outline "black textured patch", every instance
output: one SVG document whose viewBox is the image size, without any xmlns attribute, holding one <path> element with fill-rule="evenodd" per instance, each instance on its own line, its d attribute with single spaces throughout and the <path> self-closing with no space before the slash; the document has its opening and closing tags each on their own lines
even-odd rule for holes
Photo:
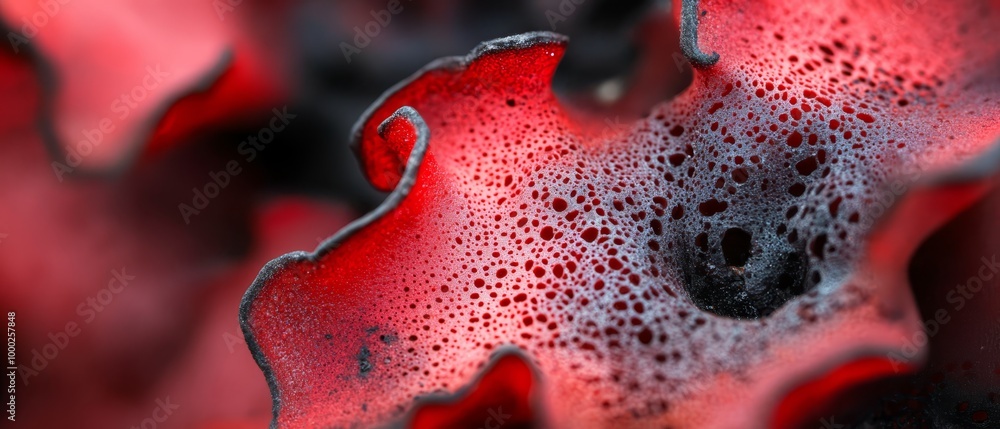
<svg viewBox="0 0 1000 429">
<path fill-rule="evenodd" d="M 360 351 L 357 356 L 359 367 L 359 375 L 365 376 L 373 370 L 373 366 L 370 360 L 371 353 L 367 346 L 362 346 Z"/>
</svg>

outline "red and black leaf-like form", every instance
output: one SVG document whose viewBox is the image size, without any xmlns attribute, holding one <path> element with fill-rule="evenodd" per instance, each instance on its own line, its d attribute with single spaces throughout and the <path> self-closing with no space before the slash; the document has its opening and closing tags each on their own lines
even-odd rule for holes
<svg viewBox="0 0 1000 429">
<path fill-rule="evenodd" d="M 534 388 L 543 411 L 532 424 L 547 427 L 788 427 L 806 419 L 802 398 L 828 398 L 858 383 L 919 367 L 926 354 L 926 343 L 908 352 L 922 323 L 906 276 L 910 257 L 931 233 L 991 190 L 997 162 L 988 150 L 1000 134 L 1000 77 L 992 67 L 1000 58 L 993 22 L 1000 12 L 997 2 L 961 1 L 897 12 L 889 0 L 802 5 L 776 1 L 715 0 L 700 4 L 700 44 L 721 58 L 702 63 L 687 91 L 621 130 L 563 107 L 548 87 L 567 40 L 552 33 L 532 33 L 486 42 L 466 57 L 439 60 L 385 94 L 358 122 L 353 141 L 369 180 L 378 188 L 396 190 L 380 209 L 334 236 L 313 253 L 293 253 L 267 264 L 240 306 L 243 331 L 272 388 L 276 427 L 375 426 L 404 421 L 425 395 L 467 387 L 498 348 L 515 347 L 532 361 L 543 378 Z M 946 174 L 982 164 L 975 175 Z M 449 419 L 462 419 L 469 411 L 457 405 Z"/>
</svg>

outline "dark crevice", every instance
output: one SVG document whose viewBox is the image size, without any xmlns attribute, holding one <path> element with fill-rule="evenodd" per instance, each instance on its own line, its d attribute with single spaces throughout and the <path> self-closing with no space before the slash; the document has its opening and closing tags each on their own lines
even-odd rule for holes
<svg viewBox="0 0 1000 429">
<path fill-rule="evenodd" d="M 804 248 L 794 247 L 778 236 L 756 236 L 744 228 L 730 228 L 713 239 L 711 234 L 702 233 L 690 240 L 690 245 L 681 248 L 681 267 L 688 295 L 699 308 L 717 315 L 738 319 L 757 319 L 766 317 L 792 299 L 808 291 L 816 282 L 809 282 L 808 257 Z"/>
<path fill-rule="evenodd" d="M 723 235 L 722 242 L 721 241 L 723 255 L 727 265 L 737 267 L 744 267 L 750 256 L 752 235 L 744 230 L 737 228 L 733 228 L 726 231 Z"/>
</svg>

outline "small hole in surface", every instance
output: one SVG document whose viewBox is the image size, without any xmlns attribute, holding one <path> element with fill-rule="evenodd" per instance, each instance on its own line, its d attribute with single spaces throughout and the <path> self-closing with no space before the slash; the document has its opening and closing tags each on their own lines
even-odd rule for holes
<svg viewBox="0 0 1000 429">
<path fill-rule="evenodd" d="M 721 244 L 723 255 L 727 265 L 737 267 L 744 267 L 751 254 L 751 234 L 744 230 L 739 228 L 731 228 L 724 233 Z"/>
</svg>

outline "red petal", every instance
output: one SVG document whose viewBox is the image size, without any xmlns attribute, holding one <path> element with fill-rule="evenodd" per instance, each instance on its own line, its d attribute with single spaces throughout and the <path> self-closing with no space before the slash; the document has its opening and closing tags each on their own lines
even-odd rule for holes
<svg viewBox="0 0 1000 429">
<path fill-rule="evenodd" d="M 378 136 L 377 127 L 382 120 L 401 107 L 408 106 L 445 121 L 465 121 L 461 111 L 479 104 L 475 97 L 502 98 L 510 109 L 525 101 L 525 97 L 531 97 L 533 102 L 550 103 L 555 100 L 548 86 L 565 49 L 565 38 L 551 33 L 532 33 L 482 44 L 466 57 L 449 57 L 433 62 L 410 78 L 390 90 L 366 112 L 356 124 L 354 133 L 354 147 L 362 162 L 366 175 L 375 187 L 386 191 L 394 189 L 402 173 L 409 147 L 394 146 Z M 470 141 L 462 142 L 462 147 L 457 147 L 458 143 L 444 138 L 434 150 L 449 153 L 472 149 L 477 143 Z M 438 126 L 455 126 L 447 123 L 429 123 L 433 136 Z"/>
<path fill-rule="evenodd" d="M 718 65 L 698 71 L 689 90 L 623 131 L 601 132 L 604 124 L 578 121 L 557 103 L 547 86 L 564 41 L 541 32 L 490 42 L 464 60 L 446 59 L 386 94 L 357 124 L 355 141 L 370 180 L 381 189 L 417 182 L 405 200 L 394 199 L 365 222 L 340 234 L 312 255 L 294 254 L 268 264 L 247 295 L 242 314 L 259 362 L 274 383 L 278 426 L 376 424 L 396 420 L 416 395 L 463 386 L 494 347 L 510 343 L 524 350 L 546 375 L 545 398 L 554 422 L 562 427 L 615 426 L 739 427 L 767 424 L 784 396 L 810 379 L 853 361 L 899 353 L 920 323 L 906 276 L 907 261 L 921 239 L 984 193 L 963 186 L 944 193 L 914 193 L 894 216 L 914 228 L 906 238 L 893 226 L 874 229 L 914 173 L 946 170 L 985 151 L 1000 129 L 995 101 L 1000 91 L 994 70 L 983 68 L 1000 58 L 987 17 L 994 13 L 959 2 L 903 15 L 907 28 L 921 28 L 921 32 L 891 32 L 881 25 L 892 3 L 789 5 L 776 2 L 704 1 L 701 44 L 722 54 Z M 427 134 L 392 117 L 378 134 L 382 120 L 407 105 L 424 117 L 431 137 L 425 163 L 415 176 L 403 172 L 403 158 Z M 928 46 L 941 49 L 940 56 L 923 55 Z M 928 212 L 912 217 L 914 207 Z"/>
<path fill-rule="evenodd" d="M 865 357 L 838 367 L 792 390 L 774 411 L 770 427 L 775 428 L 805 428 L 829 418 L 831 411 L 836 411 L 835 406 L 841 406 L 852 398 L 843 396 L 843 392 L 876 379 L 897 375 L 901 371 L 908 372 L 913 369 L 908 365 L 895 363 L 886 358 L 874 357 Z M 834 418 L 829 424 L 836 423 Z M 836 398 L 839 402 L 830 402 Z M 856 402 L 853 405 L 864 405 Z"/>
<path fill-rule="evenodd" d="M 879 401 L 874 401 L 867 407 L 855 407 L 855 412 L 867 412 L 876 419 L 899 426 L 929 426 L 943 421 L 962 427 L 988 427 L 1000 418 L 1000 399 L 996 388 L 1000 379 L 1000 344 L 996 340 L 1000 334 L 1000 277 L 995 274 L 1000 268 L 996 255 L 1000 252 L 1000 235 L 995 227 L 1000 208 L 1000 152 L 984 159 L 993 171 L 970 167 L 962 171 L 968 189 L 989 187 L 989 194 L 951 220 L 921 244 L 909 266 L 909 275 L 921 313 L 922 326 L 907 337 L 909 344 L 903 353 L 887 356 L 898 361 L 916 357 L 922 361 L 921 371 L 902 380 Z M 941 193 L 955 192 L 955 182 L 943 184 L 937 191 Z M 838 395 L 827 400 L 836 404 Z M 979 170 L 975 175 L 967 174 Z"/>
<path fill-rule="evenodd" d="M 516 427 L 521 428 L 534 427 L 540 420 L 536 406 L 533 402 L 538 381 L 530 363 L 515 350 L 500 350 L 483 374 L 466 390 L 451 397 L 421 399 L 424 405 L 418 405 L 410 419 L 408 427 L 415 429 L 493 427 Z"/>
<path fill-rule="evenodd" d="M 155 146 L 168 146 L 197 129 L 258 111 L 274 102 L 278 90 L 269 74 L 257 72 L 265 54 L 247 35 L 235 10 L 228 16 L 219 14 L 216 6 L 200 1 L 189 1 L 187 5 L 97 1 L 24 1 L 5 2 L 0 8 L 0 19 L 10 31 L 6 33 L 17 55 L 33 60 L 46 90 L 43 111 L 43 134 L 55 161 L 70 171 L 97 173 L 123 170 L 157 134 Z"/>
<path fill-rule="evenodd" d="M 269 205 L 251 231 L 251 210 L 247 176 L 234 179 L 207 208 L 186 224 L 176 205 L 190 200 L 192 187 L 204 185 L 209 173 L 230 160 L 231 152 L 220 160 L 208 152 L 186 153 L 183 158 L 164 157 L 128 174 L 120 181 L 62 180 L 54 172 L 34 125 L 41 91 L 28 61 L 0 53 L 0 163 L 0 197 L 6 209 L 0 211 L 0 302 L 18 315 L 18 362 L 20 367 L 18 411 L 37 427 L 72 427 L 84 429 L 133 426 L 148 417 L 158 398 L 181 404 L 181 412 L 171 416 L 171 424 L 191 428 L 207 419 L 252 418 L 255 412 L 270 420 L 270 399 L 252 357 L 246 352 L 232 307 L 263 264 L 275 255 L 318 242 L 322 235 L 345 224 L 348 215 L 341 209 L 300 200 L 283 200 Z M 233 249 L 241 249 L 248 236 L 254 240 L 256 250 L 238 265 Z M 109 286 L 116 270 L 135 278 L 115 293 Z M 51 412 L 52 403 L 62 403 L 58 413 Z M 86 392 L 89 401 L 79 401 L 80 392 Z"/>
<path fill-rule="evenodd" d="M 404 176 L 399 180 L 399 186 L 376 211 L 356 221 L 320 245 L 315 254 L 293 253 L 268 263 L 246 295 L 240 310 L 241 322 L 251 350 L 268 379 L 275 402 L 276 421 L 283 426 L 348 422 L 371 424 L 399 417 L 405 409 L 401 406 L 417 395 L 428 391 L 397 385 L 383 367 L 403 371 L 403 376 L 412 371 L 398 354 L 411 337 L 394 326 L 377 320 L 377 299 L 383 293 L 370 285 L 378 271 L 371 271 L 372 263 L 388 269 L 387 264 L 403 264 L 403 259 L 394 260 L 378 254 L 380 249 L 389 248 L 393 232 L 382 229 L 388 227 L 397 232 L 420 226 L 408 222 L 425 202 L 422 191 L 403 199 L 415 185 L 418 169 L 422 170 L 420 190 L 436 181 L 423 178 L 433 169 L 429 163 L 421 165 L 427 145 L 427 127 L 412 109 L 404 108 L 391 116 L 377 130 L 388 145 L 413 148 Z M 343 273 L 331 287 L 310 288 L 309 280 L 319 275 L 324 277 L 333 272 Z M 322 304 L 328 311 L 317 312 L 304 307 L 285 304 L 299 298 Z M 451 378 L 455 387 L 470 378 L 477 365 L 471 361 L 466 374 L 457 374 Z M 284 344 L 294 344 L 298 352 L 290 356 L 279 351 Z M 353 273 L 367 277 L 365 281 L 353 277 Z M 325 259 L 323 265 L 314 265 L 319 258 Z"/>
</svg>

